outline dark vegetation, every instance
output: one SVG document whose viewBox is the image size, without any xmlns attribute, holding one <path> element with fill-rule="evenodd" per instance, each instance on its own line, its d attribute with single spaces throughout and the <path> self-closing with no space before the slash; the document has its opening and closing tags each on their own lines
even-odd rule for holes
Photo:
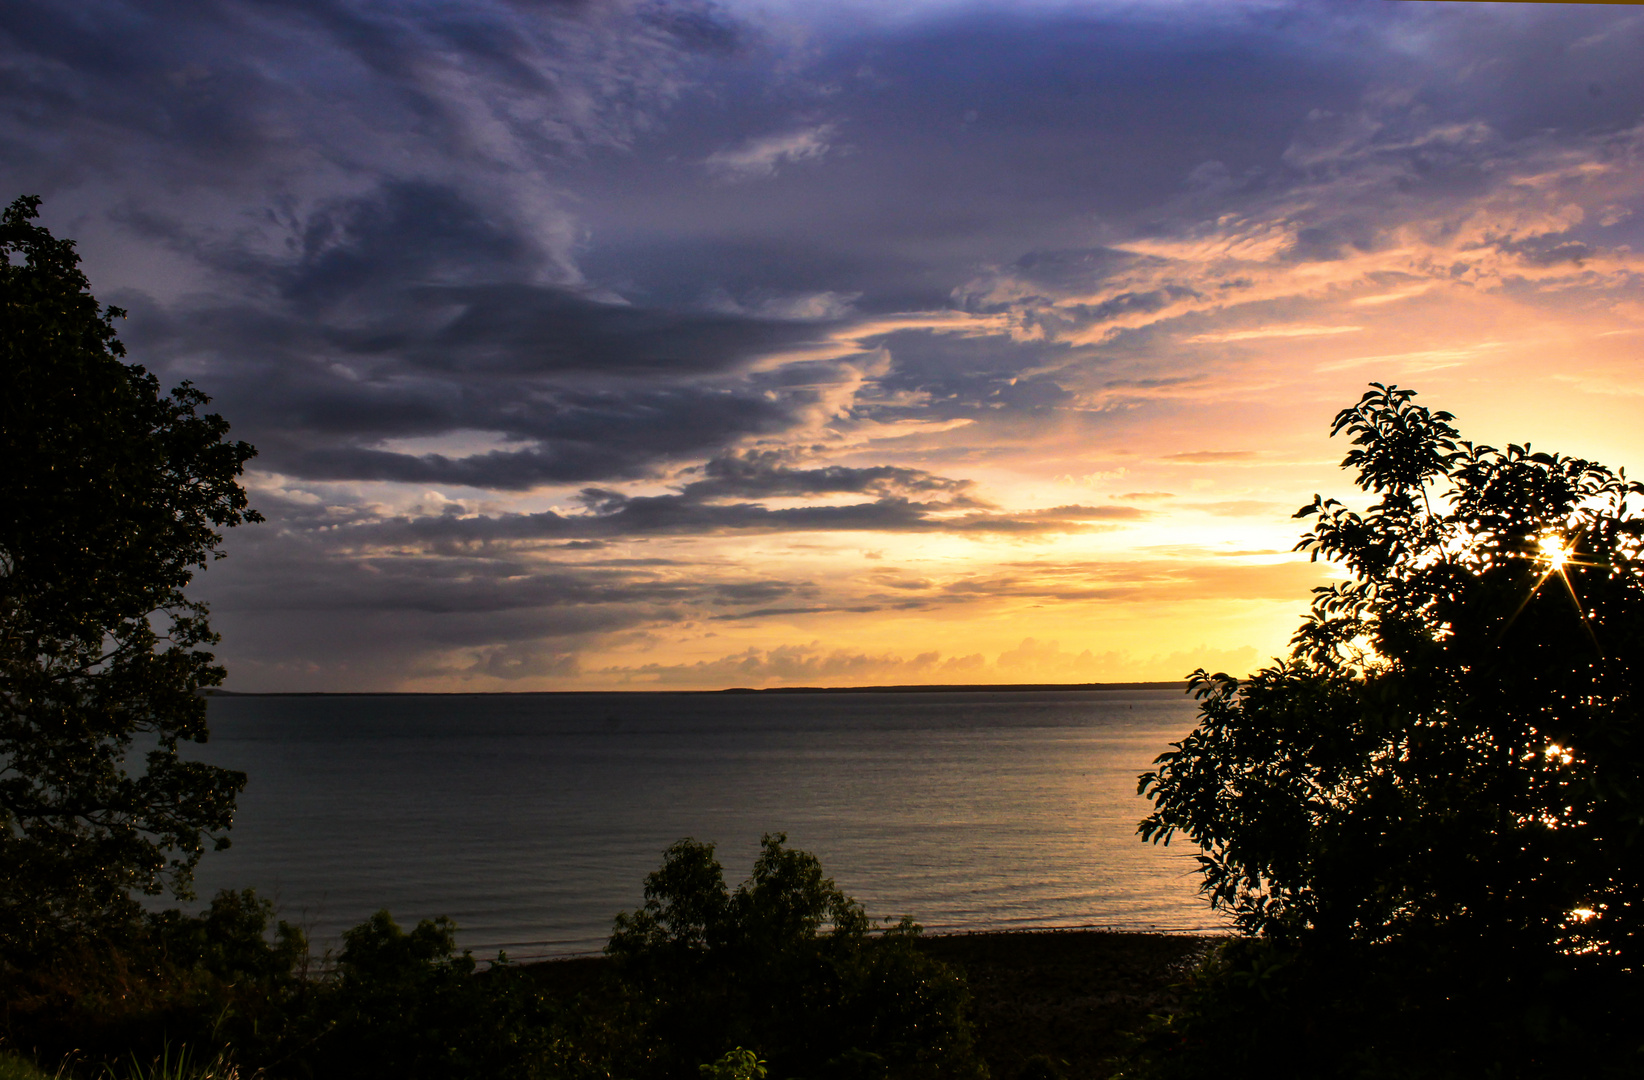
<svg viewBox="0 0 1644 1080">
<path fill-rule="evenodd" d="M 787 848 L 779 835 L 766 837 L 751 877 L 729 892 L 711 846 L 684 840 L 670 848 L 660 869 L 647 878 L 645 907 L 620 916 L 605 957 L 596 964 L 485 965 L 455 951 L 452 924 L 429 919 L 406 931 L 383 912 L 345 934 L 341 951 L 321 970 L 313 968 L 300 934 L 282 923 L 269 935 L 270 907 L 250 894 L 222 893 L 199 918 L 167 913 L 135 921 L 126 936 L 93 953 L 60 956 L 48 975 L 8 981 L 5 1020 L 7 1041 L 46 1063 L 78 1058 L 84 1071 L 105 1062 L 158 1057 L 174 1044 L 209 1055 L 226 1054 L 244 1069 L 300 1078 L 696 1078 L 700 1068 L 747 1047 L 779 1077 L 986 1077 L 988 1072 L 974 1045 L 966 982 L 958 969 L 930 955 L 911 922 L 874 932 L 860 906 L 836 889 L 812 855 Z"/>
<path fill-rule="evenodd" d="M 188 895 L 192 870 L 208 841 L 223 847 L 243 775 L 178 758 L 178 742 L 206 738 L 206 704 L 198 692 L 224 678 L 205 647 L 216 641 L 203 606 L 183 594 L 192 574 L 219 553 L 217 528 L 258 520 L 236 480 L 253 448 L 227 440 L 223 418 L 196 412 L 208 399 L 186 383 L 164 396 L 154 376 L 124 362 L 112 321 L 124 314 L 93 299 L 72 245 L 31 224 L 39 199 L 15 201 L 0 218 L 0 558 L 0 944 L 0 972 L 42 969 L 64 948 L 96 949 L 98 936 L 137 917 L 132 893 Z"/>
<path fill-rule="evenodd" d="M 775 1077 L 1103 1077 L 1150 1016 L 1175 1007 L 1181 977 L 1209 944 L 1202 938 L 1072 931 L 924 937 L 908 924 L 870 933 L 859 907 L 836 890 L 812 857 L 768 837 L 753 877 L 735 892 L 726 892 L 708 846 L 683 840 L 649 879 L 647 908 L 626 917 L 605 956 L 520 965 L 479 963 L 454 949 L 450 923 L 432 919 L 406 931 L 383 912 L 346 934 L 343 949 L 320 969 L 290 926 L 270 927 L 271 908 L 248 893 L 221 893 L 202 916 L 154 915 L 113 953 L 67 957 L 27 997 L 7 993 L 6 1041 L 52 1069 L 67 1059 L 72 1074 L 93 1077 L 109 1064 L 152 1061 L 185 1046 L 199 1063 L 227 1058 L 243 1072 L 295 1078 L 689 1077 L 738 1048 L 750 1048 Z M 844 933 L 825 933 L 832 914 L 842 916 Z"/>
<path fill-rule="evenodd" d="M 964 972 L 971 991 L 971 1014 L 978 1051 L 997 1080 L 1107 1077 L 1155 1017 L 1172 1015 L 1179 1008 L 1183 981 L 1208 954 L 1216 939 L 1192 936 L 1079 930 L 945 934 L 922 939 L 921 948 L 930 956 Z"/>
<path fill-rule="evenodd" d="M 1141 779 L 1155 806 L 1142 837 L 1196 842 L 1207 895 L 1244 933 L 1211 951 L 1200 940 L 1069 934 L 924 938 L 910 921 L 877 929 L 810 856 L 769 835 L 747 881 L 730 890 L 710 845 L 681 840 L 646 881 L 644 907 L 618 916 L 605 958 L 525 967 L 458 954 L 448 920 L 400 928 L 385 911 L 347 933 L 338 952 L 314 958 L 304 937 L 251 892 L 220 894 L 201 915 L 147 911 L 133 895 L 188 897 L 192 870 L 208 842 L 222 847 L 244 776 L 178 758 L 179 742 L 206 740 L 204 690 L 220 683 L 206 610 L 182 591 L 219 550 L 219 529 L 257 520 L 236 480 L 252 452 L 186 383 L 164 396 L 152 375 L 122 362 L 111 309 L 98 308 L 69 244 L 32 225 L 36 200 L 17 200 L 0 221 L 0 975 L 0 1040 L 69 1075 L 222 1076 L 238 1071 L 305 1080 L 908 1078 L 1024 1077 L 1603 1077 L 1644 1073 L 1639 964 L 1644 924 L 1644 752 L 1637 712 L 1644 616 L 1644 523 L 1628 505 L 1644 488 L 1592 461 L 1464 443 L 1446 415 L 1414 405 L 1412 392 L 1378 385 L 1335 423 L 1356 445 L 1344 463 L 1377 502 L 1362 513 L 1316 497 L 1301 548 L 1344 567 L 1349 579 L 1318 591 L 1290 658 L 1243 680 L 1197 672 L 1201 725 Z M 0 1054 L 0 1078 L 28 1072 L 14 1054 Z"/>
<path fill-rule="evenodd" d="M 980 1077 L 986 1074 L 974 1051 L 964 1012 L 968 994 L 962 977 L 915 948 L 919 929 L 910 920 L 873 935 L 863 909 L 825 878 L 814 856 L 785 848 L 779 835 L 765 837 L 750 879 L 729 893 L 711 846 L 687 840 L 671 846 L 661 868 L 646 879 L 644 908 L 618 916 L 607 952 L 613 958 L 647 1046 L 628 1072 L 659 1077 L 691 1074 L 694 1067 L 740 1045 L 758 1049 L 779 1077 Z"/>
<path fill-rule="evenodd" d="M 1362 514 L 1319 497 L 1297 514 L 1314 522 L 1298 547 L 1342 566 L 1349 580 L 1318 590 L 1290 657 L 1244 680 L 1197 672 L 1202 723 L 1141 779 L 1156 808 L 1140 830 L 1157 841 L 1179 833 L 1198 843 L 1206 893 L 1246 932 L 1201 973 L 1184 1015 L 1154 1038 L 1151 1075 L 1199 1077 L 1220 1069 L 1276 1076 L 1634 1076 L 1644 1072 L 1639 1026 L 1644 915 L 1644 738 L 1638 715 L 1644 644 L 1644 521 L 1629 504 L 1644 488 L 1597 463 L 1510 446 L 1502 450 L 1461 441 L 1449 414 L 1414 405 L 1412 392 L 1378 385 L 1334 423 L 1355 442 L 1344 463 L 1377 502 Z"/>
</svg>

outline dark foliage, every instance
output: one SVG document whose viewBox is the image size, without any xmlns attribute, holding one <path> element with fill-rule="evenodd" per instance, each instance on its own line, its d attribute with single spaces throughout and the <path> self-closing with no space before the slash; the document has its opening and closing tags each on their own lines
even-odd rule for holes
<svg viewBox="0 0 1644 1080">
<path fill-rule="evenodd" d="M 872 933 L 862 908 L 835 887 L 813 855 L 784 847 L 784 834 L 766 835 L 751 877 L 731 893 L 710 845 L 684 839 L 669 848 L 663 866 L 646 878 L 644 908 L 619 916 L 608 948 L 635 1009 L 635 1056 L 621 1063 L 628 1074 L 644 1077 L 695 1078 L 697 1066 L 740 1046 L 755 1051 L 776 1077 L 972 1077 L 984 1075 L 964 1014 L 968 994 L 962 976 L 917 949 L 918 927 L 908 920 L 882 933 Z"/>
<path fill-rule="evenodd" d="M 205 704 L 197 692 L 223 679 L 206 647 L 215 641 L 204 606 L 183 594 L 193 574 L 219 553 L 219 528 L 257 520 L 236 480 L 254 450 L 244 442 L 228 442 L 222 417 L 197 412 L 208 399 L 186 383 L 164 396 L 152 374 L 124 362 L 113 324 L 122 312 L 98 307 L 71 244 L 32 224 L 38 199 L 14 201 L 0 220 L 0 547 L 0 973 L 43 964 L 73 939 L 120 932 L 137 915 L 131 893 L 188 895 L 192 869 L 210 839 L 222 846 L 244 775 L 179 758 L 178 742 L 206 740 Z"/>
<path fill-rule="evenodd" d="M 82 1076 L 101 1075 L 107 1065 L 152 1060 L 184 1048 L 199 1062 L 220 1055 L 249 1073 L 318 1080 L 419 1080 L 425 1078 L 520 1080 L 577 1080 L 610 1075 L 603 1063 L 619 1040 L 606 1030 L 607 1010 L 582 1008 L 582 995 L 554 993 L 526 970 L 502 963 L 480 972 L 471 956 L 454 953 L 454 926 L 448 919 L 426 920 L 405 932 L 383 911 L 345 934 L 343 949 L 330 964 L 313 964 L 302 932 L 283 921 L 271 927 L 272 906 L 249 892 L 223 892 L 197 917 L 170 911 L 148 916 L 117 946 L 71 953 L 35 981 L 35 994 L 6 1000 L 5 1042 L 28 1050 L 51 1070 L 60 1060 L 77 1059 Z"/>
<path fill-rule="evenodd" d="M 1462 442 L 1448 415 L 1414 405 L 1412 392 L 1378 385 L 1334 422 L 1356 445 L 1343 463 L 1378 501 L 1363 514 L 1319 497 L 1297 515 L 1315 521 L 1298 548 L 1342 566 L 1349 580 L 1318 590 L 1289 658 L 1244 680 L 1196 672 L 1201 724 L 1141 779 L 1156 811 L 1140 825 L 1143 837 L 1167 842 L 1177 831 L 1199 843 L 1205 893 L 1252 936 L 1231 946 L 1200 979 L 1194 1008 L 1159 1044 L 1173 1075 L 1198 1075 L 1211 1066 L 1279 1075 L 1539 1076 L 1638 1070 L 1639 953 L 1644 919 L 1644 740 L 1638 714 L 1644 662 L 1644 522 L 1627 503 L 1644 489 L 1597 463 L 1510 446 L 1504 450 Z"/>
<path fill-rule="evenodd" d="M 2 1040 L 35 1052 L 50 1068 L 70 1055 L 85 1061 L 148 1060 L 178 1046 L 203 1051 L 231 1047 L 242 1061 L 271 1061 L 310 1037 L 307 1017 L 314 1009 L 316 986 L 309 980 L 307 944 L 302 931 L 282 921 L 271 927 L 272 905 L 249 892 L 221 892 L 203 913 L 189 917 L 175 910 L 151 914 L 124 924 L 118 938 L 106 933 L 97 938 L 73 937 L 55 953 L 53 961 L 7 983 Z"/>
<path fill-rule="evenodd" d="M 313 968 L 302 933 L 284 922 L 271 927 L 271 907 L 250 893 L 223 893 L 198 917 L 168 911 L 133 922 L 120 944 L 74 954 L 35 979 L 33 995 L 6 1000 L 5 1041 L 31 1050 L 50 1067 L 73 1050 L 92 1075 L 104 1063 L 155 1058 L 167 1047 L 188 1046 L 198 1061 L 222 1052 L 244 1070 L 300 1080 L 590 1080 L 617 1076 L 698 1079 L 701 1066 L 741 1059 L 728 1051 L 746 1049 L 769 1063 L 771 1077 L 979 1078 L 986 1073 L 971 1044 L 964 978 L 919 948 L 918 928 L 907 921 L 883 933 L 871 932 L 861 908 L 837 890 L 812 855 L 790 849 L 768 836 L 752 878 L 733 893 L 727 890 L 709 846 L 682 840 L 648 879 L 645 909 L 619 917 L 607 957 L 562 979 L 556 965 L 516 966 L 501 958 L 484 968 L 454 946 L 454 924 L 439 918 L 402 930 L 385 910 L 346 933 L 337 956 Z"/>
<path fill-rule="evenodd" d="M 1081 930 L 964 933 L 921 938 L 920 950 L 963 971 L 970 991 L 977 1048 L 996 1080 L 1022 1080 L 1027 1077 L 1060 1074 L 1072 1078 L 1106 1076 L 1112 1069 L 1105 1066 L 1132 1046 L 1128 1034 L 1142 1029 L 1152 1015 L 1173 1013 L 1180 1005 L 1177 983 L 1204 957 L 1213 940 L 1191 936 Z"/>
<path fill-rule="evenodd" d="M 322 1033 L 311 1045 L 299 1048 L 288 1072 L 327 1080 L 436 1080 L 440 1078 L 487 1078 L 525 1080 L 608 1075 L 597 1060 L 605 1042 L 595 1017 L 578 1017 L 577 999 L 559 999 L 522 970 L 501 962 L 480 973 L 469 953 L 454 954 L 455 925 L 448 919 L 423 920 L 407 933 L 383 910 L 347 934 L 333 974 L 316 997 L 314 1024 Z"/>
</svg>

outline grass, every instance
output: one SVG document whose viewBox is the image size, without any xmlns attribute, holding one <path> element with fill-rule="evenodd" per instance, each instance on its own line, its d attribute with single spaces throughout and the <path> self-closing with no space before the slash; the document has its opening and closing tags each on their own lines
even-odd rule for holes
<svg viewBox="0 0 1644 1080">
<path fill-rule="evenodd" d="M 104 1066 L 95 1076 L 97 1080 L 243 1080 L 238 1067 L 219 1055 L 203 1063 L 196 1062 L 190 1048 L 180 1046 L 174 1053 L 168 1045 L 161 1055 L 146 1063 L 134 1057 L 118 1066 Z M 0 1051 L 0 1080 L 72 1080 L 73 1075 L 66 1062 L 54 1072 L 48 1073 L 23 1056 L 10 1052 Z"/>
<path fill-rule="evenodd" d="M 42 1071 L 25 1057 L 9 1052 L 0 1052 L 0 1080 L 60 1080 L 61 1071 L 55 1076 Z"/>
<path fill-rule="evenodd" d="M 180 1046 L 174 1054 L 169 1044 L 161 1054 L 146 1065 L 134 1056 L 117 1068 L 109 1068 L 105 1074 L 106 1080 L 241 1080 L 240 1069 L 221 1054 L 203 1063 L 196 1063 L 190 1047 Z"/>
</svg>

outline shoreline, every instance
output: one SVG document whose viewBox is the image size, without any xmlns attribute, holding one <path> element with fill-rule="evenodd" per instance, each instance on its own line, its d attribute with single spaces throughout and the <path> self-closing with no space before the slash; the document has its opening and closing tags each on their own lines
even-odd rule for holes
<svg viewBox="0 0 1644 1080">
<path fill-rule="evenodd" d="M 979 1051 L 995 1077 L 1020 1077 L 1032 1058 L 1050 1058 L 1067 1077 L 1108 1075 L 1102 1067 L 1127 1049 L 1154 1017 L 1171 1014 L 1181 1007 L 1183 981 L 1216 943 L 1231 934 L 1117 930 L 1098 928 L 1025 928 L 1009 930 L 976 930 L 920 935 L 918 949 L 964 972 L 971 995 L 970 1012 Z M 610 961 L 602 955 L 540 959 L 520 964 L 548 989 L 575 993 L 597 989 Z"/>
<path fill-rule="evenodd" d="M 919 940 L 923 942 L 952 939 L 1019 938 L 1093 934 L 1124 935 L 1149 938 L 1221 940 L 1236 935 L 1230 926 L 1197 925 L 1193 926 L 1135 926 L 1090 923 L 1069 925 L 975 928 L 922 926 Z M 597 949 L 552 953 L 525 952 L 529 947 L 553 944 L 552 941 L 507 943 L 497 946 L 463 946 L 479 960 L 485 962 L 500 952 L 507 955 L 509 963 L 524 966 L 604 959 L 603 949 Z"/>
</svg>

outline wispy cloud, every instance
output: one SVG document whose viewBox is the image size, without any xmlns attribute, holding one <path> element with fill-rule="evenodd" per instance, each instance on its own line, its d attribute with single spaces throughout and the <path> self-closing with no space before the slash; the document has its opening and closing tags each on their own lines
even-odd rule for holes
<svg viewBox="0 0 1644 1080">
<path fill-rule="evenodd" d="M 733 148 L 715 151 L 704 158 L 703 165 L 712 175 L 727 181 L 744 181 L 774 176 L 782 166 L 818 162 L 832 149 L 836 128 L 830 124 L 821 124 L 786 132 L 750 139 Z"/>
<path fill-rule="evenodd" d="M 1257 457 L 1256 452 L 1242 450 L 1238 451 L 1194 451 L 1171 454 L 1166 456 L 1166 460 L 1186 463 L 1201 464 L 1251 460 Z"/>
<path fill-rule="evenodd" d="M 1366 328 L 1357 325 L 1335 326 L 1280 325 L 1193 335 L 1184 339 L 1184 343 L 1193 344 L 1217 343 L 1274 338 L 1316 337 L 1361 332 Z"/>
</svg>

